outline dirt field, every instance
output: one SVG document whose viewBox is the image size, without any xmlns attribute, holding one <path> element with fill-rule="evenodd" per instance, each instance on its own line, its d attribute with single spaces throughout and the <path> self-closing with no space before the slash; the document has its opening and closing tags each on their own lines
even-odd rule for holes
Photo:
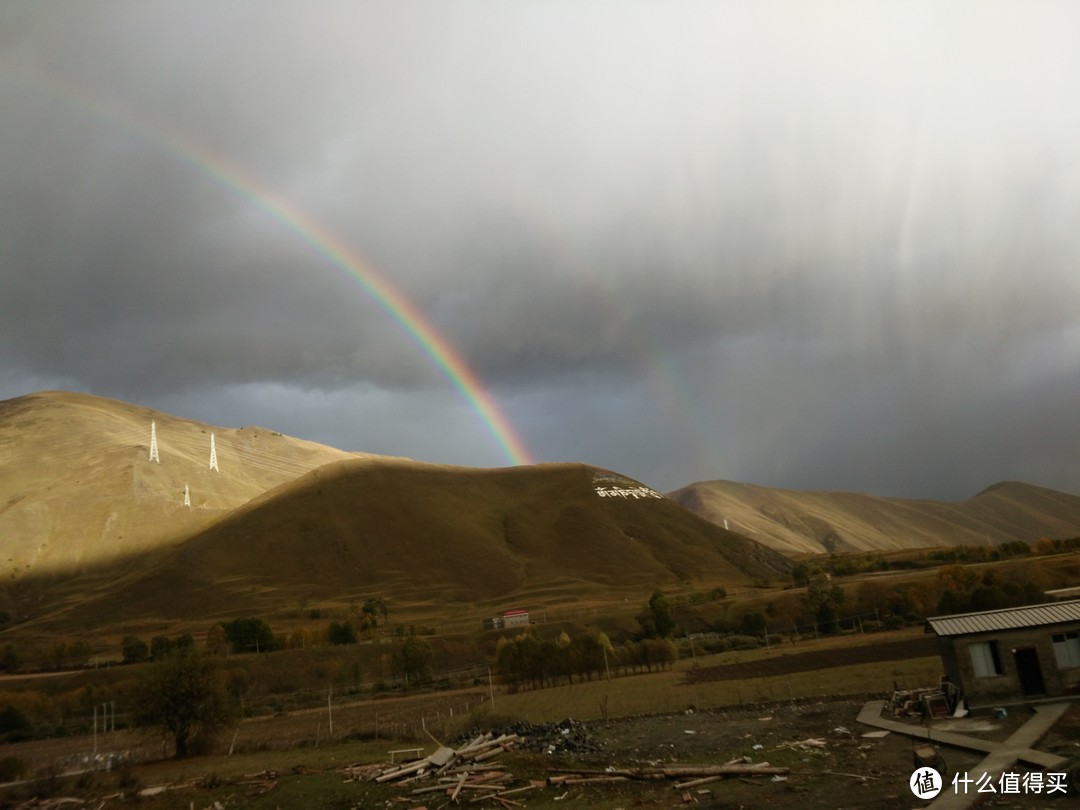
<svg viewBox="0 0 1080 810">
<path fill-rule="evenodd" d="M 693 683 L 783 675 L 867 663 L 908 659 L 938 655 L 936 636 L 928 635 L 903 640 L 803 652 L 772 658 L 716 666 L 698 667 L 687 671 L 687 681 Z"/>
<path fill-rule="evenodd" d="M 665 799 L 661 791 L 613 790 L 637 806 L 665 807 L 683 805 L 720 808 L 757 807 L 796 802 L 803 808 L 908 808 L 926 805 L 915 798 L 907 785 L 913 769 L 912 739 L 893 733 L 875 739 L 862 736 L 874 730 L 855 722 L 863 700 L 838 700 L 790 705 L 772 704 L 749 709 L 696 712 L 692 714 L 622 720 L 595 725 L 594 738 L 602 744 L 603 754 L 585 757 L 599 764 L 723 763 L 741 757 L 792 769 L 785 779 L 734 778 L 689 791 L 691 802 L 684 802 L 684 791 L 669 790 L 670 798 Z M 1021 709 L 1004 720 L 981 718 L 951 722 L 955 731 L 990 740 L 1003 740 L 1031 714 Z M 1075 707 L 1040 747 L 1067 755 L 1080 751 L 1080 707 Z M 974 771 L 982 755 L 942 747 L 949 781 L 956 772 Z M 1075 796 L 1057 802 L 1049 796 L 1025 797 L 1009 796 L 1009 801 L 994 806 L 1025 807 L 1074 806 Z M 587 786 L 580 789 L 582 802 L 588 802 Z M 799 745 L 802 740 L 818 741 Z"/>
</svg>

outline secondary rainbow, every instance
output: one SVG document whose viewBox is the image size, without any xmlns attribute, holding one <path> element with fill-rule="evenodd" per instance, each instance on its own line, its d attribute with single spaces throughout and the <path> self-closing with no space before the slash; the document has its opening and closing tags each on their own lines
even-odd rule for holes
<svg viewBox="0 0 1080 810">
<path fill-rule="evenodd" d="M 299 237 L 350 279 L 356 282 L 367 295 L 394 320 L 432 361 L 477 413 L 509 462 L 514 465 L 533 464 L 531 454 L 478 376 L 450 342 L 414 303 L 363 259 L 340 238 L 289 199 L 279 194 L 257 178 L 189 139 L 161 131 L 131 117 L 106 107 L 97 100 L 90 100 L 68 87 L 54 87 L 52 95 L 151 143 L 246 199 Z"/>
</svg>

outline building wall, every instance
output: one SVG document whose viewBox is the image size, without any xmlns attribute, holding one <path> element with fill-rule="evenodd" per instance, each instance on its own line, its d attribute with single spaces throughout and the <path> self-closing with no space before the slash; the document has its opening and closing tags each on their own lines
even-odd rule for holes
<svg viewBox="0 0 1080 810">
<path fill-rule="evenodd" d="M 1016 650 L 1033 649 L 1044 684 L 1043 694 L 1047 697 L 1080 695 L 1080 667 L 1059 668 L 1052 640 L 1054 634 L 1080 631 L 1080 624 L 1008 630 L 968 635 L 939 637 L 939 646 L 946 674 L 953 682 L 961 687 L 968 706 L 977 708 L 1022 702 L 1026 699 L 1016 655 Z M 993 675 L 978 675 L 970 647 L 984 643 L 995 643 L 1001 672 Z"/>
<path fill-rule="evenodd" d="M 527 611 L 523 611 L 519 612 L 507 613 L 503 616 L 504 627 L 522 626 L 529 625 L 530 623 L 529 615 Z"/>
</svg>

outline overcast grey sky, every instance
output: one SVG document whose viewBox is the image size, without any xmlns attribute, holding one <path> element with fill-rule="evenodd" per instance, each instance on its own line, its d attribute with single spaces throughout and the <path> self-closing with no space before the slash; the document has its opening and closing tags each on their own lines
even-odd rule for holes
<svg viewBox="0 0 1080 810">
<path fill-rule="evenodd" d="M 663 491 L 718 477 L 790 488 L 958 499 L 1010 478 L 1080 494 L 1080 103 L 1080 5 L 1073 2 L 496 2 L 5 1 L 0 6 L 0 399 L 48 388 L 87 391 L 226 426 L 256 424 L 339 447 L 473 466 L 504 466 L 509 457 L 485 417 L 377 297 L 312 242 L 312 231 L 338 239 L 361 273 L 377 273 L 465 360 L 535 461 L 583 461 L 624 473 Z"/>
</svg>

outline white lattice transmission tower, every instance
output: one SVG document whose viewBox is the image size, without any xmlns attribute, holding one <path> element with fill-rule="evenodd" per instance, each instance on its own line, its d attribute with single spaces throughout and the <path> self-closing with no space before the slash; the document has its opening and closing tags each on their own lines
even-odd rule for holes
<svg viewBox="0 0 1080 810">
<path fill-rule="evenodd" d="M 157 439 L 156 426 L 156 422 L 152 420 L 151 427 L 151 435 L 149 455 L 149 461 L 153 461 L 160 464 L 160 460 Z"/>
<path fill-rule="evenodd" d="M 210 454 L 209 469 L 215 471 L 219 471 L 214 433 L 211 433 L 210 438 Z"/>
<path fill-rule="evenodd" d="M 189 486 L 188 484 L 185 484 L 184 496 L 183 501 L 184 506 L 190 507 L 191 505 Z"/>
</svg>

